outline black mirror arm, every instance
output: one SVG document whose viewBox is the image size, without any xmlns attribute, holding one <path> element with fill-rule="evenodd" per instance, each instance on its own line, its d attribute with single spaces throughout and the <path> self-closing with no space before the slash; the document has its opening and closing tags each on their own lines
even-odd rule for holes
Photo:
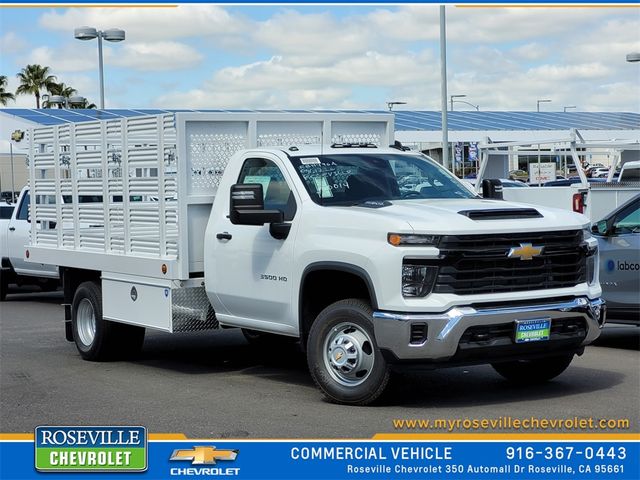
<svg viewBox="0 0 640 480">
<path fill-rule="evenodd" d="M 278 240 L 283 240 L 287 238 L 289 234 L 291 227 L 291 223 L 281 222 L 275 222 L 270 224 L 269 228 L 269 232 L 272 237 Z"/>
</svg>

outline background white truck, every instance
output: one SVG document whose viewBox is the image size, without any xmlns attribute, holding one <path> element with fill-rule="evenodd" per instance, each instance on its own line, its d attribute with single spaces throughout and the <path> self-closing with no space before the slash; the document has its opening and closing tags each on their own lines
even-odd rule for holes
<svg viewBox="0 0 640 480">
<path fill-rule="evenodd" d="M 297 338 L 306 350 L 310 373 L 329 400 L 349 404 L 370 404 L 384 391 L 392 368 L 419 363 L 432 368 L 468 363 L 491 363 L 500 374 L 515 381 L 532 382 L 554 378 L 597 337 L 606 317 L 597 274 L 597 245 L 583 216 L 561 210 L 524 208 L 507 202 L 481 199 L 440 166 L 420 154 L 386 146 L 393 143 L 392 115 L 312 113 L 180 113 L 37 128 L 30 132 L 31 216 L 44 227 L 33 231 L 25 255 L 30 261 L 59 265 L 63 275 L 67 340 L 74 340 L 83 359 L 102 360 L 140 349 L 146 328 L 173 332 L 242 327 L 251 339 L 264 334 Z"/>
<path fill-rule="evenodd" d="M 479 145 L 481 162 L 476 187 L 480 192 L 483 180 L 504 178 L 508 176 L 508 158 L 516 158 L 520 155 L 535 156 L 535 149 L 545 148 L 544 154 L 548 155 L 552 151 L 558 156 L 563 156 L 571 160 L 579 178 L 573 185 L 549 187 L 537 186 L 533 175 L 529 180 L 532 188 L 502 189 L 502 195 L 505 200 L 535 205 L 564 209 L 581 213 L 588 217 L 592 223 L 599 221 L 619 206 L 640 193 L 640 181 L 634 166 L 638 162 L 628 162 L 622 165 L 622 173 L 627 170 L 626 174 L 620 176 L 620 182 L 613 178 L 617 167 L 621 162 L 622 150 L 638 152 L 640 148 L 638 141 L 585 141 L 575 129 L 568 133 L 567 137 L 550 140 L 518 142 L 492 142 L 489 138 Z M 602 155 L 606 151 L 613 159 L 606 183 L 589 183 L 581 161 L 593 155 Z M 529 171 L 537 172 L 537 164 L 532 162 Z M 544 179 L 541 184 L 549 180 Z"/>
<path fill-rule="evenodd" d="M 15 283 L 19 286 L 26 285 L 38 285 L 45 291 L 55 290 L 59 284 L 59 275 L 57 265 L 51 265 L 28 262 L 25 258 L 25 251 L 24 247 L 29 241 L 32 224 L 29 217 L 30 196 L 28 187 L 24 187 L 21 192 L 9 218 L 0 222 L 0 301 L 4 301 L 7 293 L 9 284 Z"/>
</svg>

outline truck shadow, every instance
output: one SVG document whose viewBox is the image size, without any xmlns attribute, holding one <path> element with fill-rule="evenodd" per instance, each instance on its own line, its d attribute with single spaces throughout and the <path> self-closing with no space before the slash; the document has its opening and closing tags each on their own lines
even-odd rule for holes
<svg viewBox="0 0 640 480">
<path fill-rule="evenodd" d="M 61 289 L 54 291 L 46 292 L 36 286 L 25 286 L 21 287 L 9 286 L 5 302 L 34 302 L 50 304 L 57 304 L 61 305 L 63 302 L 64 296 Z"/>
<path fill-rule="evenodd" d="M 142 352 L 135 362 L 139 364 L 191 374 L 228 373 L 234 372 L 278 381 L 284 383 L 313 386 L 313 382 L 308 373 L 305 356 L 296 345 L 277 345 L 266 347 L 259 347 L 248 344 L 239 329 L 231 329 L 206 334 L 202 333 L 176 334 L 171 335 L 154 333 L 147 336 Z"/>
<path fill-rule="evenodd" d="M 555 380 L 539 385 L 516 385 L 503 379 L 490 366 L 482 365 L 395 374 L 390 388 L 381 401 L 376 404 L 380 407 L 462 407 L 509 404 L 526 400 L 554 399 L 609 389 L 625 381 L 625 374 L 595 369 L 573 366 Z M 143 352 L 135 363 L 153 368 L 166 369 L 188 374 L 232 373 L 271 380 L 282 384 L 313 387 L 313 382 L 307 368 L 305 355 L 295 346 L 274 346 L 270 348 L 260 348 L 247 343 L 238 329 L 204 334 L 151 334 L 145 341 Z"/>
<path fill-rule="evenodd" d="M 568 370 L 554 380 L 542 384 L 521 385 L 510 382 L 502 378 L 489 365 L 452 368 L 426 372 L 399 374 L 387 395 L 384 404 L 388 406 L 423 407 L 466 407 L 507 404 L 518 402 L 560 398 L 606 390 L 624 382 L 626 376 L 620 373 L 589 368 L 570 366 Z"/>
<path fill-rule="evenodd" d="M 600 336 L 593 345 L 596 346 L 622 349 L 640 351 L 640 326 L 625 325 L 619 324 L 607 324 L 603 330 Z"/>
</svg>

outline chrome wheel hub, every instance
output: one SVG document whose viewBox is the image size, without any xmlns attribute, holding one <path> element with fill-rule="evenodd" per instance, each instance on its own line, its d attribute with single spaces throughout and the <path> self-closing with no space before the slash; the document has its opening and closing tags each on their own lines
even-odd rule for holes
<svg viewBox="0 0 640 480">
<path fill-rule="evenodd" d="M 96 329 L 96 322 L 94 310 L 91 302 L 85 298 L 79 302 L 76 314 L 77 332 L 79 339 L 83 345 L 90 347 L 95 339 Z"/>
<path fill-rule="evenodd" d="M 363 383 L 371 373 L 375 359 L 372 341 L 366 331 L 356 324 L 348 323 L 342 323 L 331 329 L 326 338 L 323 349 L 325 365 L 331 376 L 339 383 L 346 386 L 357 386 Z"/>
</svg>

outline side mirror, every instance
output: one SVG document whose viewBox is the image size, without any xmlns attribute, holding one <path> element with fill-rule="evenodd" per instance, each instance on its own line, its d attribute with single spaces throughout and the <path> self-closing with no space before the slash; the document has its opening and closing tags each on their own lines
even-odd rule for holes
<svg viewBox="0 0 640 480">
<path fill-rule="evenodd" d="M 592 226 L 592 232 L 600 235 L 605 236 L 608 234 L 608 226 L 607 221 L 603 220 L 601 220 Z"/>
<path fill-rule="evenodd" d="M 261 184 L 235 184 L 231 186 L 230 197 L 230 210 L 229 217 L 232 224 L 247 225 L 263 225 L 267 223 L 281 223 L 284 219 L 284 213 L 279 210 L 264 210 L 264 203 L 263 188 Z"/>
<path fill-rule="evenodd" d="M 483 198 L 503 200 L 503 187 L 501 181 L 498 179 L 486 179 L 482 181 L 482 192 Z"/>
</svg>

